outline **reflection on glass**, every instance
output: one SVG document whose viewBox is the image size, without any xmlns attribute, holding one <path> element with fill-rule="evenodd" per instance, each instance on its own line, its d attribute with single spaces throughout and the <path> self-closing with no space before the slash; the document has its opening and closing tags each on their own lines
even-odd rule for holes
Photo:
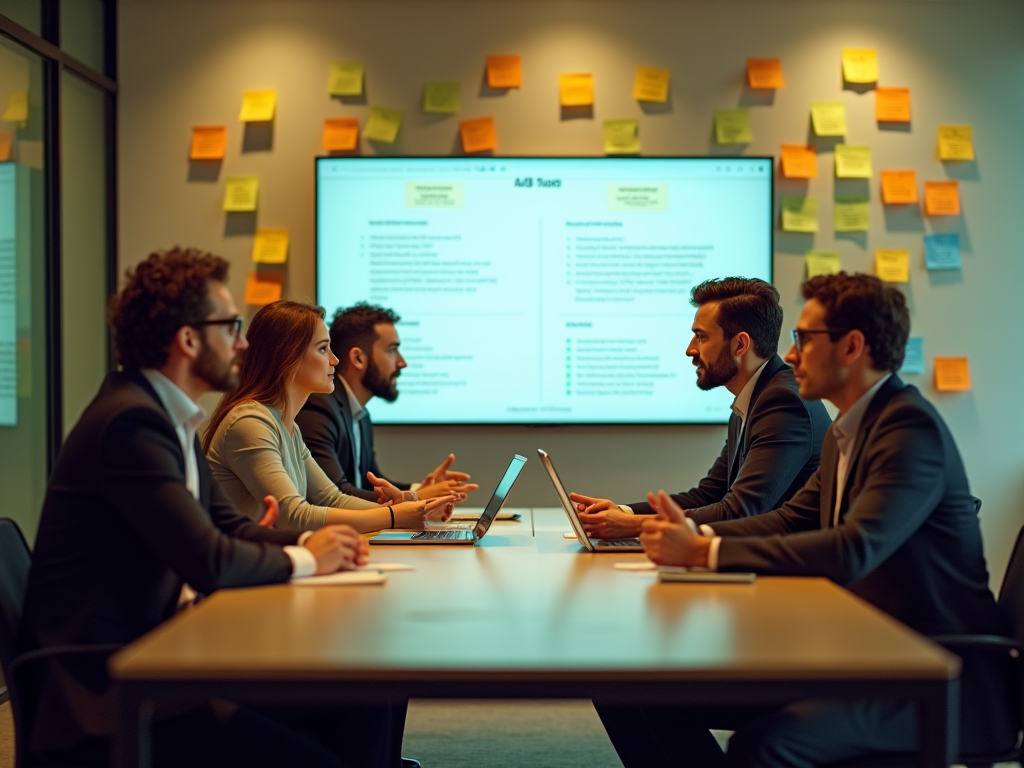
<svg viewBox="0 0 1024 768">
<path fill-rule="evenodd" d="M 0 164 L 0 427 L 12 427 L 17 425 L 17 357 L 16 296 L 17 288 L 16 273 L 17 191 L 19 187 L 17 177 L 18 167 L 10 162 Z"/>
<path fill-rule="evenodd" d="M 0 0 L 0 14 L 9 18 L 13 21 L 38 35 L 41 34 L 41 0 Z"/>
<path fill-rule="evenodd" d="M 104 3 L 100 0 L 61 0 L 60 10 L 61 48 L 68 54 L 99 72 L 104 73 Z"/>
</svg>

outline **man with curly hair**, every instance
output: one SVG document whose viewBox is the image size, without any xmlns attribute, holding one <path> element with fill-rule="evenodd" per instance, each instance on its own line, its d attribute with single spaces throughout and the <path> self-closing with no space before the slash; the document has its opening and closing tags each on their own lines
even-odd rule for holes
<svg viewBox="0 0 1024 768">
<path fill-rule="evenodd" d="M 349 526 L 330 526 L 302 534 L 259 525 L 238 514 L 211 475 L 195 435 L 205 416 L 197 403 L 206 392 L 230 390 L 237 383 L 237 357 L 247 347 L 238 310 L 225 284 L 229 264 L 219 257 L 191 249 L 176 249 L 151 255 L 127 275 L 127 285 L 111 303 L 110 316 L 120 370 L 110 373 L 64 444 L 50 478 L 35 545 L 24 607 L 22 650 L 95 645 L 96 654 L 58 657 L 43 671 L 30 749 L 34 754 L 57 763 L 107 765 L 115 718 L 105 656 L 156 627 L 199 591 L 287 582 L 293 576 L 323 574 L 365 563 L 367 548 Z M 158 716 L 152 732 L 155 766 L 370 766 L 397 768 L 405 707 L 249 710 L 221 702 Z M 266 497 L 267 524 L 276 516 L 276 500 Z"/>
</svg>

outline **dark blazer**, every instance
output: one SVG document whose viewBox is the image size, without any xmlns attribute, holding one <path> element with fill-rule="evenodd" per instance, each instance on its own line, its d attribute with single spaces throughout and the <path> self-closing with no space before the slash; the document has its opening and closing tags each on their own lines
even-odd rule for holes
<svg viewBox="0 0 1024 768">
<path fill-rule="evenodd" d="M 740 438 L 741 419 L 735 412 L 730 416 L 726 445 L 705 478 L 692 490 L 672 496 L 697 524 L 748 517 L 769 511 L 786 501 L 803 486 L 818 468 L 822 443 L 831 421 L 822 403 L 800 399 L 792 369 L 776 355 L 766 363 L 754 388 L 747 411 L 746 425 Z M 654 510 L 645 502 L 628 505 L 638 514 L 652 514 Z"/>
<path fill-rule="evenodd" d="M 375 491 L 358 488 L 352 481 L 359 476 L 365 486 L 366 471 L 370 471 L 379 477 L 387 477 L 380 471 L 375 453 L 372 420 L 367 412 L 361 426 L 360 467 L 355 466 L 354 440 L 352 411 L 345 386 L 338 382 L 333 393 L 322 393 L 312 394 L 295 418 L 307 447 L 316 461 L 335 485 L 344 493 L 373 501 L 377 499 Z M 408 490 L 411 484 L 391 481 L 400 490 Z"/>
<path fill-rule="evenodd" d="M 186 489 L 184 459 L 179 438 L 154 390 L 140 372 L 111 372 L 64 443 L 49 482 L 35 544 L 24 607 L 22 651 L 71 644 L 128 644 L 173 615 L 183 581 L 204 594 L 223 588 L 283 582 L 291 576 L 292 562 L 281 546 L 296 543 L 299 533 L 263 528 L 238 514 L 212 477 L 197 440 L 194 447 L 199 469 L 200 501 Z M 110 735 L 113 730 L 113 708 L 103 660 L 55 663 L 43 678 L 31 748 L 36 752 L 72 747 L 84 737 Z"/>
<path fill-rule="evenodd" d="M 975 503 L 954 439 L 936 409 L 914 388 L 893 375 L 875 395 L 866 411 L 851 454 L 838 525 L 834 525 L 838 448 L 831 430 L 823 446 L 821 468 L 787 504 L 762 516 L 711 524 L 722 538 L 718 555 L 718 570 L 781 575 L 821 576 L 829 578 L 924 635 L 968 633 L 1005 634 L 991 591 Z M 993 660 L 964 656 L 961 730 L 963 748 L 1012 744 L 1016 736 L 1001 666 Z"/>
</svg>

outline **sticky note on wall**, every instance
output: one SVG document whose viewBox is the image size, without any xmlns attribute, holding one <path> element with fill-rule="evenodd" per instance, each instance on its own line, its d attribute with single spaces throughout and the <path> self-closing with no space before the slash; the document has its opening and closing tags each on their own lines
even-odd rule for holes
<svg viewBox="0 0 1024 768">
<path fill-rule="evenodd" d="M 263 274 L 249 273 L 246 286 L 245 303 L 250 306 L 264 306 L 281 299 L 283 291 L 283 285 L 284 275 L 277 273 L 267 273 Z"/>
<path fill-rule="evenodd" d="M 519 88 L 522 83 L 521 56 L 517 55 L 487 55 L 486 60 L 487 83 L 490 88 L 496 89 Z"/>
<path fill-rule="evenodd" d="M 335 62 L 331 62 L 327 89 L 329 94 L 333 96 L 358 96 L 363 93 L 364 71 L 364 66 L 362 62 Z"/>
<path fill-rule="evenodd" d="M 197 160 L 215 160 L 224 159 L 227 139 L 225 126 L 193 126 L 190 150 L 190 159 Z"/>
<path fill-rule="evenodd" d="M 430 113 L 441 113 L 454 114 L 460 110 L 461 102 L 461 88 L 459 82 L 437 81 L 427 81 L 424 85 L 423 111 Z"/>
<path fill-rule="evenodd" d="M 255 263 L 282 264 L 287 261 L 289 242 L 289 230 L 285 228 L 256 228 L 252 258 Z"/>
<path fill-rule="evenodd" d="M 970 161 L 975 159 L 972 136 L 973 132 L 972 126 L 966 125 L 940 125 L 938 134 L 939 148 L 939 156 L 941 160 Z"/>
<path fill-rule="evenodd" d="M 778 89 L 784 87 L 784 80 L 781 65 L 781 60 L 777 58 L 747 58 L 747 77 L 750 88 L 755 89 Z"/>
<path fill-rule="evenodd" d="M 247 91 L 243 93 L 243 104 L 238 119 L 243 122 L 263 122 L 272 120 L 275 114 L 277 93 L 274 89 Z"/>
<path fill-rule="evenodd" d="M 940 392 L 961 391 L 969 391 L 971 386 L 968 357 L 936 357 L 934 361 L 935 369 L 935 389 Z"/>
<path fill-rule="evenodd" d="M 11 160 L 13 144 L 13 132 L 5 130 L 0 130 L 0 162 L 7 162 Z"/>
<path fill-rule="evenodd" d="M 805 253 L 805 261 L 808 278 L 823 275 L 837 274 L 841 269 L 839 252 L 830 251 L 812 250 Z"/>
<path fill-rule="evenodd" d="M 357 118 L 326 118 L 324 122 L 323 140 L 322 140 L 324 151 L 353 151 L 358 146 L 359 123 Z"/>
<path fill-rule="evenodd" d="M 960 216 L 961 210 L 958 188 L 958 182 L 954 180 L 945 180 L 943 181 L 926 181 L 924 185 L 925 205 L 925 213 L 930 216 Z"/>
<path fill-rule="evenodd" d="M 847 127 L 845 107 L 844 102 L 814 102 L 811 106 L 811 112 L 812 122 L 815 134 L 819 136 L 844 136 L 847 132 Z"/>
<path fill-rule="evenodd" d="M 402 110 L 373 106 L 370 111 L 370 115 L 364 130 L 364 137 L 369 140 L 387 144 L 395 143 L 402 121 Z"/>
<path fill-rule="evenodd" d="M 817 177 L 817 155 L 814 147 L 806 145 L 788 145 L 782 145 L 781 152 L 781 163 L 783 176 L 787 178 L 795 178 L 808 179 Z"/>
<path fill-rule="evenodd" d="M 875 253 L 875 275 L 885 282 L 898 282 L 902 283 L 909 282 L 910 277 L 909 268 L 909 251 L 901 249 L 877 249 Z"/>
<path fill-rule="evenodd" d="M 930 270 L 960 269 L 962 267 L 959 234 L 955 233 L 944 233 L 924 236 L 926 268 Z"/>
<path fill-rule="evenodd" d="M 497 141 L 495 123 L 493 117 L 482 117 L 473 119 L 460 121 L 459 125 L 463 148 L 467 154 L 485 151 L 493 151 L 497 149 Z"/>
<path fill-rule="evenodd" d="M 910 103 L 910 93 L 909 88 L 897 88 L 877 87 L 875 91 L 876 107 L 876 122 L 911 122 Z"/>
<path fill-rule="evenodd" d="M 589 106 L 594 104 L 594 96 L 593 75 L 589 73 L 568 73 L 559 75 L 560 105 L 569 107 L 576 106 Z"/>
<path fill-rule="evenodd" d="M 29 116 L 29 109 L 28 96 L 27 92 L 13 92 L 9 94 L 7 106 L 0 121 L 11 123 L 23 123 L 27 121 Z"/>
<path fill-rule="evenodd" d="M 860 84 L 877 82 L 878 76 L 877 53 L 875 49 L 860 49 L 848 48 L 842 50 L 842 64 L 844 81 L 851 83 Z"/>
<path fill-rule="evenodd" d="M 839 144 L 835 146 L 835 174 L 837 178 L 870 178 L 872 175 L 871 148 L 867 146 Z"/>
<path fill-rule="evenodd" d="M 603 125 L 604 147 L 605 153 L 609 155 L 629 155 L 638 154 L 641 150 L 638 134 L 638 121 L 634 119 L 618 119 L 614 120 L 605 120 Z"/>
<path fill-rule="evenodd" d="M 899 370 L 900 373 L 925 373 L 925 362 L 922 337 L 909 337 L 905 349 L 903 364 Z"/>
<path fill-rule="evenodd" d="M 869 231 L 869 202 L 866 196 L 837 196 L 834 201 L 834 228 L 836 232 Z"/>
<path fill-rule="evenodd" d="M 748 109 L 742 108 L 740 109 L 718 110 L 714 112 L 716 144 L 739 144 L 750 143 L 752 139 Z"/>
<path fill-rule="evenodd" d="M 662 103 L 666 102 L 668 98 L 670 78 L 670 70 L 639 66 L 636 70 L 633 94 L 634 100 Z"/>
<path fill-rule="evenodd" d="M 916 183 L 916 173 L 912 170 L 886 170 L 881 172 L 882 192 L 882 199 L 885 204 L 913 204 L 918 202 L 918 193 Z"/>
<path fill-rule="evenodd" d="M 238 176 L 236 177 L 228 177 L 225 181 L 225 192 L 223 202 L 223 210 L 227 212 L 248 212 L 257 210 L 259 183 L 258 176 Z"/>
<path fill-rule="evenodd" d="M 811 233 L 818 231 L 817 208 L 817 202 L 816 198 L 784 196 L 781 201 L 781 213 L 782 227 L 784 231 Z"/>
</svg>

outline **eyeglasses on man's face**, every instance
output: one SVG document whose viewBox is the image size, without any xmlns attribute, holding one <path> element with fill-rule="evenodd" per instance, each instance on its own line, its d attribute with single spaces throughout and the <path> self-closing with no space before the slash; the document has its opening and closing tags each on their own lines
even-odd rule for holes
<svg viewBox="0 0 1024 768">
<path fill-rule="evenodd" d="M 793 329 L 791 332 L 792 341 L 796 349 L 797 353 L 802 353 L 804 344 L 808 341 L 810 336 L 817 334 L 841 335 L 847 333 L 847 331 L 833 329 L 813 330 Z"/>
<path fill-rule="evenodd" d="M 243 318 L 239 316 L 231 318 L 216 320 L 209 320 L 189 324 L 194 327 L 199 327 L 215 325 L 222 325 L 229 326 L 228 331 L 237 342 L 240 337 L 243 326 Z"/>
</svg>

